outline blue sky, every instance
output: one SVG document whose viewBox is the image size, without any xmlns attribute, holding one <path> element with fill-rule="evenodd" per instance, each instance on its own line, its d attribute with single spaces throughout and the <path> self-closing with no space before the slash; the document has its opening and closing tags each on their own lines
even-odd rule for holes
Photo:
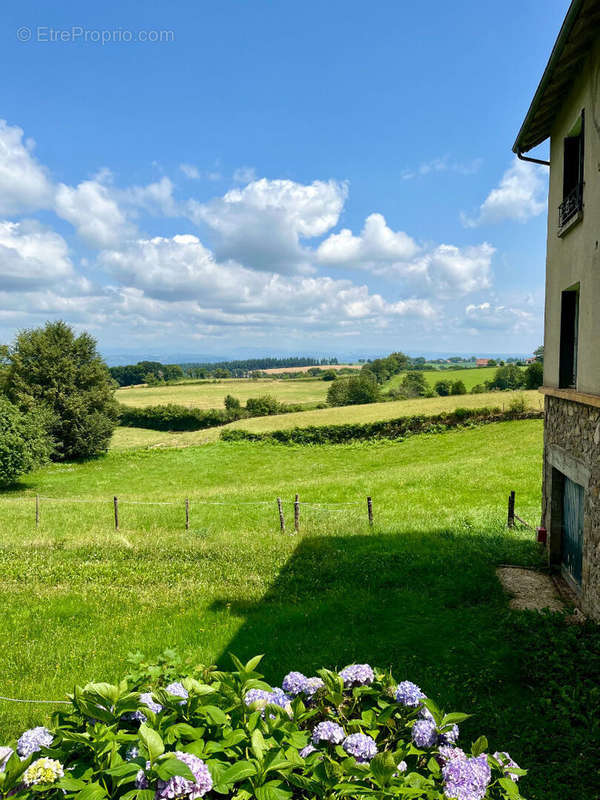
<svg viewBox="0 0 600 800">
<path fill-rule="evenodd" d="M 221 0 L 140 4 L 108 1 L 95 7 L 67 1 L 52 7 L 26 1 L 3 8 L 0 54 L 2 75 L 0 141 L 0 341 L 9 341 L 17 330 L 59 317 L 96 335 L 104 353 L 235 355 L 248 350 L 307 353 L 442 352 L 486 353 L 529 352 L 542 340 L 547 176 L 544 168 L 516 163 L 510 150 L 569 4 L 564 0 L 506 0 L 502 3 L 435 0 L 427 5 L 398 2 Z"/>
</svg>

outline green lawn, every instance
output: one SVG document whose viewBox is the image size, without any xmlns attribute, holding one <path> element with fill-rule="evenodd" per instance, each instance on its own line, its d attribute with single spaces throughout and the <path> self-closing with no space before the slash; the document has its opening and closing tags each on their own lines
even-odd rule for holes
<svg viewBox="0 0 600 800">
<path fill-rule="evenodd" d="M 429 398 L 310 410 L 295 413 L 239 420 L 225 426 L 190 432 L 163 432 L 146 429 L 121 427 L 116 430 L 111 445 L 112 449 L 119 450 L 141 447 L 183 447 L 217 441 L 223 428 L 234 428 L 257 432 L 264 432 L 301 427 L 337 424 L 366 423 L 397 418 L 417 414 L 432 415 L 462 407 L 474 408 L 485 406 L 507 407 L 515 395 L 524 395 L 530 408 L 543 408 L 543 397 L 536 391 L 527 391 L 522 393 L 500 392 Z"/>
<path fill-rule="evenodd" d="M 147 387 L 118 389 L 115 394 L 119 402 L 125 405 L 139 407 L 172 403 L 190 407 L 205 409 L 224 407 L 224 399 L 229 393 L 245 403 L 248 398 L 269 394 L 286 403 L 307 405 L 325 402 L 329 383 L 324 381 L 302 378 L 297 380 L 267 379 L 237 379 Z"/>
<path fill-rule="evenodd" d="M 483 368 L 450 369 L 427 371 L 423 373 L 428 383 L 432 387 L 440 380 L 451 381 L 462 380 L 468 392 L 477 384 L 483 384 L 494 377 L 497 367 L 481 367 Z M 392 376 L 383 386 L 384 391 L 398 387 L 403 378 L 403 374 Z"/>
<path fill-rule="evenodd" d="M 355 659 L 392 667 L 398 679 L 412 678 L 447 708 L 475 714 L 462 728 L 466 745 L 477 731 L 487 734 L 492 751 L 501 745 L 532 772 L 522 790 L 530 800 L 597 797 L 586 789 L 594 775 L 576 783 L 589 755 L 573 737 L 569 718 L 539 709 L 539 687 L 549 683 L 543 665 L 539 675 L 527 668 L 528 644 L 537 635 L 536 654 L 548 639 L 544 621 L 526 617 L 526 635 L 516 625 L 494 573 L 497 563 L 539 564 L 539 554 L 530 531 L 504 528 L 508 490 L 516 489 L 518 513 L 535 523 L 539 517 L 542 423 L 538 420 L 503 423 L 392 442 L 310 448 L 244 443 L 213 443 L 204 447 L 116 453 L 94 462 L 54 466 L 29 476 L 18 490 L 0 496 L 0 600 L 3 610 L 0 695 L 25 698 L 60 698 L 76 681 L 114 679 L 126 671 L 126 653 L 137 648 L 152 656 L 171 645 L 198 661 L 226 663 L 230 650 L 244 658 L 265 651 L 265 672 L 274 683 L 291 667 L 310 673 L 320 665 L 340 666 Z M 49 708 L 0 703 L 0 741 L 47 719 Z M 301 506 L 301 535 L 280 534 L 274 497 L 283 496 L 289 526 L 294 492 L 305 502 L 332 503 L 332 508 Z M 35 529 L 33 495 L 91 502 L 42 501 L 42 524 Z M 112 494 L 121 497 L 121 531 L 112 527 Z M 370 531 L 366 520 L 365 495 L 373 496 L 376 526 Z M 183 498 L 191 497 L 191 531 L 184 531 Z M 549 792 L 548 762 L 560 760 Z M 557 738 L 564 737 L 560 756 L 554 756 Z M 133 505 L 139 500 L 176 505 Z M 574 654 L 570 675 L 579 664 Z"/>
</svg>

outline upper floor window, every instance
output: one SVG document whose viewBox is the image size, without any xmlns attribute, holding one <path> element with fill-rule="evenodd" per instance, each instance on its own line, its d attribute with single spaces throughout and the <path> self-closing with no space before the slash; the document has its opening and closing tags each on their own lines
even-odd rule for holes
<svg viewBox="0 0 600 800">
<path fill-rule="evenodd" d="M 583 193 L 584 177 L 583 173 L 584 157 L 584 110 L 564 141 L 563 190 L 563 200 L 559 207 L 559 231 L 569 223 L 580 218 L 583 207 Z"/>
<path fill-rule="evenodd" d="M 579 311 L 579 285 L 562 292 L 561 303 L 560 355 L 559 366 L 559 388 L 576 388 L 577 378 L 578 346 Z"/>
</svg>

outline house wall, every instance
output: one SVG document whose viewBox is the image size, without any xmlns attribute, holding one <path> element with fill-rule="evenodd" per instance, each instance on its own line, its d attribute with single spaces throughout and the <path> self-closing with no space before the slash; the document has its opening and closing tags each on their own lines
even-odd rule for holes
<svg viewBox="0 0 600 800">
<path fill-rule="evenodd" d="M 561 292 L 579 283 L 578 362 L 576 392 L 600 396 L 600 214 L 600 38 L 557 117 L 551 136 L 544 357 L 544 387 L 559 388 Z M 600 621 L 600 408 L 575 400 L 573 391 L 573 398 L 547 396 L 544 441 L 543 497 L 543 522 L 548 531 L 548 555 L 550 563 L 558 567 L 561 561 L 563 475 L 584 487 L 584 518 L 582 579 L 578 597 L 584 613 Z M 585 115 L 583 218 L 559 238 L 558 209 L 563 197 L 563 142 L 583 110 Z"/>
</svg>

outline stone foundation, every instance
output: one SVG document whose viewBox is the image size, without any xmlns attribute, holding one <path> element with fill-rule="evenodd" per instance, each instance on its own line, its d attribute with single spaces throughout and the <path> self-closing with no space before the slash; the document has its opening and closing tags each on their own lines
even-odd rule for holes
<svg viewBox="0 0 600 800">
<path fill-rule="evenodd" d="M 581 587 L 576 587 L 582 611 L 591 618 L 600 622 L 600 408 L 546 395 L 545 404 L 543 497 L 542 520 L 548 532 L 548 557 L 551 565 L 560 568 L 561 559 L 562 511 L 563 474 L 584 488 L 584 518 L 582 575 Z"/>
</svg>

